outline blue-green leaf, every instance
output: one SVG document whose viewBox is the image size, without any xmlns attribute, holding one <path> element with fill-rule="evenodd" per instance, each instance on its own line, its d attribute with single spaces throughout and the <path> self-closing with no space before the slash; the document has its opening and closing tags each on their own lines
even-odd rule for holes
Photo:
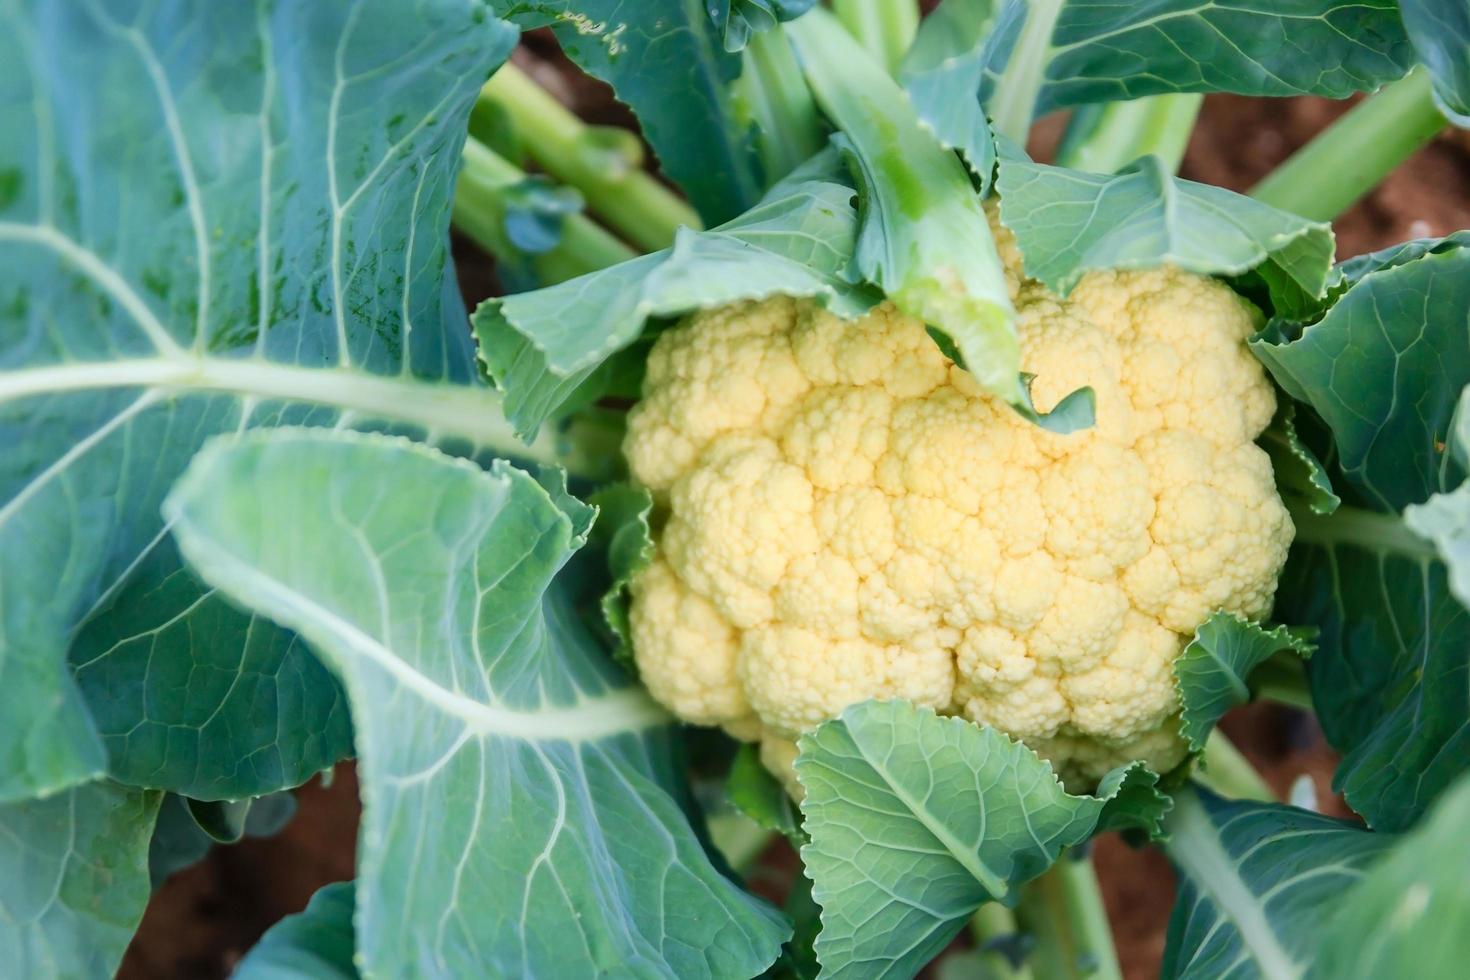
<svg viewBox="0 0 1470 980">
<path fill-rule="evenodd" d="M 632 108 L 664 171 L 687 195 L 708 225 L 726 221 L 755 204 L 764 186 L 751 140 L 731 97 L 731 84 L 740 72 L 740 57 L 727 51 L 704 0 L 665 0 L 631 3 L 621 0 L 490 0 L 494 10 L 525 27 L 549 24 L 564 52 L 585 72 L 610 84 L 620 100 Z"/>
<path fill-rule="evenodd" d="M 10 191 L 0 195 L 0 446 L 0 733 L 0 801 L 46 792 L 108 772 L 126 783 L 173 788 L 199 798 L 236 798 L 297 784 L 351 750 L 345 699 L 328 673 L 292 635 L 232 608 L 184 571 L 158 508 L 167 488 L 209 436 L 286 423 L 409 427 L 474 444 L 510 441 L 489 392 L 479 387 L 447 253 L 448 202 L 468 112 L 479 85 L 516 38 L 476 0 L 132 4 L 113 0 L 12 0 L 0 6 L 0 167 Z M 64 670 L 69 655 L 84 699 Z"/>
<path fill-rule="evenodd" d="M 739 301 L 780 294 L 812 297 L 848 317 L 865 311 L 873 299 L 846 279 L 858 226 L 851 187 L 827 178 L 803 179 L 800 172 L 773 189 L 762 204 L 729 223 L 703 233 L 681 228 L 673 247 L 540 290 L 487 300 L 474 312 L 473 323 L 486 369 L 505 394 L 505 412 L 522 435 L 530 435 L 574 397 L 578 387 L 615 353 L 638 339 L 648 321 Z"/>
<path fill-rule="evenodd" d="M 931 130 L 943 145 L 959 150 L 980 182 L 980 193 L 988 191 L 996 159 L 995 143 L 980 97 L 986 50 L 981 42 L 995 26 L 997 14 L 1004 5 L 996 0 L 946 0 L 921 23 L 915 39 L 900 68 L 899 76 L 920 120 Z"/>
<path fill-rule="evenodd" d="M 0 805 L 0 949 L 6 958 L 0 972 L 19 978 L 89 978 L 114 975 L 149 899 L 148 846 L 161 794 L 124 788 L 103 780 L 71 789 L 45 799 Z"/>
<path fill-rule="evenodd" d="M 352 704 L 364 801 L 357 878 L 358 961 L 364 973 L 380 976 L 573 976 L 604 972 L 651 977 L 754 976 L 773 961 L 788 930 L 781 916 L 722 877 L 709 862 L 676 797 L 680 780 L 670 719 L 610 659 L 581 619 L 579 572 L 565 566 L 588 532 L 595 511 L 568 496 L 556 478 L 544 484 L 498 460 L 488 473 L 402 439 L 319 430 L 280 430 L 207 446 L 169 496 L 165 507 L 192 568 L 231 599 L 300 632 L 343 681 Z"/>
<path fill-rule="evenodd" d="M 792 19 L 806 12 L 815 4 L 815 0 L 707 0 L 706 5 L 709 16 L 722 37 L 725 49 L 731 52 L 737 52 L 745 48 L 752 35 L 774 29 L 778 23 Z"/>
<path fill-rule="evenodd" d="M 1321 931 L 1345 891 L 1362 880 L 1365 869 L 1391 847 L 1394 836 L 1368 832 L 1352 824 L 1288 806 L 1219 799 L 1206 791 L 1190 788 L 1176 794 L 1174 809 L 1165 821 L 1167 853 L 1180 873 L 1180 886 L 1169 928 L 1161 975 L 1164 980 L 1216 980 L 1225 976 L 1242 980 L 1280 980 L 1305 976 L 1316 959 Z"/>
<path fill-rule="evenodd" d="M 801 805 L 810 842 L 801 851 L 821 911 L 822 931 L 815 944 L 825 977 L 908 978 L 945 947 L 982 903 L 993 900 L 1014 901 L 1016 887 L 1047 870 L 1063 848 L 1087 840 L 1098 828 L 1137 826 L 1152 830 L 1169 803 L 1155 788 L 1156 777 L 1137 765 L 1114 770 L 1092 796 L 1071 796 L 1061 786 L 1048 763 L 994 729 L 938 714 L 903 701 L 862 702 L 802 737 L 795 771 L 807 794 Z"/>
<path fill-rule="evenodd" d="M 1454 0 L 1400 0 L 1399 4 L 1405 28 L 1417 51 L 1419 59 L 1427 66 L 1434 79 L 1436 98 L 1443 112 L 1461 126 L 1470 126 L 1470 7 Z"/>
<path fill-rule="evenodd" d="M 1285 651 L 1306 658 L 1312 653 L 1311 644 L 1300 634 L 1285 626 L 1269 629 L 1232 614 L 1220 612 L 1213 615 L 1201 625 L 1173 665 L 1181 706 L 1181 731 L 1193 751 L 1202 751 L 1207 737 L 1218 721 L 1231 708 L 1250 700 L 1249 676 L 1253 670 L 1275 654 Z"/>
<path fill-rule="evenodd" d="M 1278 324 L 1251 345 L 1289 395 L 1311 406 L 1332 433 L 1331 481 L 1345 504 L 1330 516 L 1296 512 L 1297 541 L 1279 585 L 1276 615 L 1285 621 L 1320 627 L 1319 651 L 1309 665 L 1314 700 L 1328 739 L 1344 756 L 1335 781 L 1352 807 L 1380 829 L 1402 829 L 1470 764 L 1470 694 L 1462 681 L 1470 664 L 1470 611 L 1451 591 L 1448 567 L 1435 545 L 1407 525 L 1402 512 L 1439 494 L 1453 494 L 1465 479 L 1466 463 L 1449 451 L 1455 406 L 1470 377 L 1470 251 L 1459 244 L 1438 248 L 1417 247 L 1365 272 L 1338 295 L 1336 303 L 1312 325 Z M 1450 529 L 1421 511 L 1427 533 Z"/>
<path fill-rule="evenodd" d="M 240 963 L 233 974 L 234 980 L 357 980 L 360 975 L 354 962 L 354 886 L 352 882 L 338 882 L 319 889 L 302 912 L 284 918 L 267 932 Z"/>
<path fill-rule="evenodd" d="M 1232 276 L 1258 269 L 1275 294 L 1319 296 L 1325 291 L 1335 244 L 1330 226 L 1284 212 L 1221 188 L 1173 177 L 1153 157 L 1145 157 L 1116 175 L 1095 174 L 1044 165 L 1020 158 L 1002 160 L 998 181 L 1002 221 L 1014 232 L 1029 275 L 1065 295 L 1088 270 L 1150 267 L 1168 263 L 1202 274 Z"/>
</svg>

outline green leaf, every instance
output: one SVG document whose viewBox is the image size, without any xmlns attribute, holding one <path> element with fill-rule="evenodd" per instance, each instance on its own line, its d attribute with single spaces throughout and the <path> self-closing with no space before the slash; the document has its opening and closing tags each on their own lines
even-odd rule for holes
<svg viewBox="0 0 1470 980">
<path fill-rule="evenodd" d="M 1333 488 L 1326 468 L 1303 439 L 1298 429 L 1296 403 L 1288 398 L 1279 399 L 1277 412 L 1270 425 L 1258 441 L 1271 458 L 1278 491 L 1291 507 L 1308 509 L 1312 513 L 1325 516 L 1335 511 L 1341 502 Z"/>
<path fill-rule="evenodd" d="M 198 447 L 213 434 L 286 424 L 398 426 L 477 446 L 513 444 L 489 392 L 478 387 L 447 252 L 448 195 L 477 86 L 516 39 L 475 0 L 365 1 L 355 5 L 252 2 L 144 5 L 136 10 L 81 0 L 20 0 L 0 7 L 0 170 L 13 177 L 15 192 L 0 198 L 0 535 L 0 801 L 49 792 L 107 771 L 123 782 L 174 789 L 202 799 L 238 798 L 300 783 L 351 750 L 349 718 L 339 687 L 296 638 L 231 607 L 185 572 L 159 513 L 161 498 Z"/>
<path fill-rule="evenodd" d="M 836 141 L 860 185 L 862 220 L 853 260 L 859 275 L 881 289 L 897 307 L 947 335 L 959 353 L 961 362 L 985 388 L 1015 405 L 1026 401 L 1019 374 L 1019 346 L 1001 263 L 980 203 L 962 164 L 922 126 L 903 91 L 833 17 L 817 10 L 786 28 L 821 109 L 842 133 Z"/>
<path fill-rule="evenodd" d="M 88 978 L 114 975 L 149 899 L 148 846 L 161 794 L 126 788 L 100 780 L 43 799 L 0 805 L 0 948 L 5 954 L 4 973 L 17 978 Z"/>
<path fill-rule="evenodd" d="M 1321 932 L 1342 894 L 1361 880 L 1365 870 L 1393 844 L 1393 836 L 1368 832 L 1347 822 L 1283 805 L 1225 801 L 1201 789 L 1188 789 L 1176 794 L 1174 809 L 1166 820 L 1167 852 L 1180 874 L 1180 887 L 1169 926 L 1161 975 L 1164 980 L 1214 980 L 1221 977 L 1270 980 L 1303 977 L 1313 965 Z"/>
<path fill-rule="evenodd" d="M 1442 560 L 1448 569 L 1450 588 L 1464 606 L 1470 607 L 1470 480 L 1466 480 L 1454 491 L 1434 494 L 1422 504 L 1406 506 L 1403 516 L 1405 523 L 1411 530 L 1434 543 Z M 1462 391 L 1451 427 L 1451 434 L 1445 451 L 1462 471 L 1470 467 L 1470 385 Z"/>
<path fill-rule="evenodd" d="M 1002 3 L 997 0 L 946 0 L 920 23 L 919 31 L 901 66 L 899 77 L 921 122 L 930 129 L 944 146 L 959 150 L 980 183 L 980 194 L 988 192 L 996 160 L 995 142 L 979 96 L 985 66 L 983 41 L 994 27 Z"/>
<path fill-rule="evenodd" d="M 1428 68 L 1434 80 L 1436 100 L 1444 114 L 1460 126 L 1470 126 L 1470 10 L 1464 4 L 1439 0 L 1400 0 L 1399 5 L 1405 28 L 1417 51 L 1419 58 Z"/>
<path fill-rule="evenodd" d="M 1173 665 L 1181 706 L 1181 732 L 1194 752 L 1202 751 L 1206 739 L 1220 718 L 1231 708 L 1247 702 L 1251 696 L 1248 680 L 1252 671 L 1278 652 L 1289 652 L 1306 659 L 1312 652 L 1312 645 L 1299 633 L 1284 625 L 1269 629 L 1233 614 L 1217 612 L 1201 625 Z"/>
<path fill-rule="evenodd" d="M 632 667 L 633 655 L 629 619 L 629 583 L 653 560 L 654 544 L 649 519 L 653 506 L 652 498 L 646 489 L 625 483 L 601 489 L 588 500 L 599 512 L 593 531 L 593 544 L 605 553 L 611 584 L 599 602 L 604 621 L 616 642 L 613 654 L 618 661 Z"/>
<path fill-rule="evenodd" d="M 753 976 L 774 960 L 788 929 L 779 914 L 741 891 L 712 868 L 673 793 L 681 794 L 670 720 L 610 659 L 581 622 L 575 569 L 559 572 L 583 541 L 595 513 L 552 482 L 549 487 L 498 460 L 488 473 L 404 440 L 342 432 L 280 430 L 206 447 L 168 498 L 166 510 L 193 569 L 234 600 L 300 632 L 343 681 L 352 704 L 365 808 L 358 853 L 357 921 L 362 972 L 379 976 L 570 975 L 596 970 L 683 977 Z"/>
<path fill-rule="evenodd" d="M 1421 824 L 1401 839 L 1342 900 L 1323 930 L 1312 976 L 1326 980 L 1369 980 L 1386 977 L 1458 977 L 1470 957 L 1470 935 L 1463 926 L 1470 918 L 1470 877 L 1464 873 L 1464 829 L 1470 821 L 1470 782 L 1462 778 L 1432 809 Z"/>
<path fill-rule="evenodd" d="M 318 889 L 303 912 L 286 917 L 269 929 L 241 962 L 232 975 L 235 980 L 356 980 L 360 975 L 354 963 L 354 933 L 353 929 L 354 887 L 353 882 L 338 882 Z"/>
<path fill-rule="evenodd" d="M 1406 524 L 1401 512 L 1440 493 L 1452 493 L 1465 478 L 1465 464 L 1447 451 L 1455 406 L 1470 377 L 1470 248 L 1427 249 L 1362 275 L 1317 322 L 1304 328 L 1281 325 L 1251 343 L 1279 384 L 1324 421 L 1333 439 L 1332 482 L 1345 504 L 1330 516 L 1296 512 L 1297 542 L 1279 584 L 1276 615 L 1286 621 L 1320 626 L 1319 652 L 1308 665 L 1314 700 L 1329 741 L 1344 755 L 1335 782 L 1351 806 L 1380 830 L 1405 828 L 1470 763 L 1470 704 L 1462 681 L 1470 664 L 1470 612 L 1451 592 L 1448 571 L 1440 552 Z M 1424 531 L 1450 533 L 1443 514 L 1420 512 Z"/>
<path fill-rule="evenodd" d="M 1259 269 L 1275 294 L 1318 296 L 1325 291 L 1334 249 L 1331 227 L 1269 207 L 1221 188 L 1172 177 L 1155 158 L 1145 157 L 1115 176 L 1094 174 L 1037 164 L 1021 158 L 1002 161 L 998 181 L 1002 222 L 1015 233 L 1028 274 L 1065 295 L 1088 270 L 1153 267 L 1167 262 L 1200 274 L 1233 276 Z"/>
<path fill-rule="evenodd" d="M 740 57 L 727 51 L 704 0 L 629 4 L 623 0 L 492 0 L 491 7 L 524 28 L 550 25 L 562 49 L 583 71 L 611 85 L 619 100 L 631 107 L 665 174 L 682 189 L 708 224 L 725 221 L 755 204 L 764 185 L 749 135 L 731 98 L 731 84 L 740 72 Z M 752 0 L 737 0 L 745 10 Z"/>
<path fill-rule="evenodd" d="M 802 737 L 795 771 L 807 793 L 801 807 L 810 841 L 801 852 L 822 912 L 822 931 L 815 946 L 826 977 L 909 977 L 947 945 L 982 902 L 1014 900 L 1016 887 L 1046 870 L 1064 847 L 1081 843 L 1099 829 L 1155 824 L 1168 804 L 1155 787 L 1156 777 L 1138 765 L 1110 772 L 1094 797 L 1066 794 L 1048 764 L 998 731 L 899 701 L 861 703 Z"/>
<path fill-rule="evenodd" d="M 752 35 L 771 30 L 780 22 L 790 20 L 804 13 L 814 5 L 815 0 L 707 0 L 706 6 L 709 16 L 722 37 L 725 49 L 730 52 L 737 52 L 745 48 Z"/>
<path fill-rule="evenodd" d="M 759 826 L 769 831 L 781 833 L 799 847 L 805 842 L 798 809 L 782 785 L 761 762 L 757 748 L 751 744 L 742 744 L 735 754 L 725 785 L 726 796 L 734 807 Z"/>
<path fill-rule="evenodd" d="M 1357 91 L 1370 91 L 1406 72 L 1415 59 L 1393 0 L 1253 0 L 1225 5 L 1206 0 L 1163 0 L 1129 4 L 1108 0 L 1004 0 L 993 29 L 978 37 L 980 72 L 956 77 L 951 99 L 979 98 L 989 107 L 1000 131 L 1019 140 L 1033 118 L 1060 107 L 1122 101 L 1172 92 L 1222 92 L 1276 96 L 1311 94 L 1341 99 Z"/>
<path fill-rule="evenodd" d="M 486 370 L 505 394 L 505 411 L 521 435 L 530 435 L 571 400 L 581 384 L 619 350 L 636 341 L 652 318 L 672 317 L 700 309 L 779 294 L 812 297 L 845 316 L 857 316 L 871 305 L 871 298 L 844 278 L 851 260 L 857 224 L 850 187 L 829 179 L 803 180 L 795 173 L 790 181 L 777 186 L 759 206 L 727 224 L 703 233 L 681 228 L 673 247 L 540 290 L 485 300 L 474 313 L 473 324 Z"/>
</svg>

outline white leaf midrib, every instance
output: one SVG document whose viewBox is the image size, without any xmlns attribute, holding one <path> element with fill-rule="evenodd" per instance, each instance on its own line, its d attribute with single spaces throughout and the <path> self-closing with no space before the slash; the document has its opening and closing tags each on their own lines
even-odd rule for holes
<svg viewBox="0 0 1470 980">
<path fill-rule="evenodd" d="M 525 710 L 490 705 L 448 689 L 414 668 L 380 641 L 331 610 L 219 546 L 206 545 L 207 536 L 184 514 L 175 512 L 175 535 L 191 564 L 209 583 L 235 595 L 246 594 L 251 604 L 311 640 L 318 649 L 331 652 L 342 647 L 386 672 L 400 685 L 442 713 L 459 719 L 476 736 L 502 736 L 530 742 L 594 742 L 667 724 L 669 716 L 638 686 L 631 685 L 584 698 L 572 705 Z"/>
</svg>

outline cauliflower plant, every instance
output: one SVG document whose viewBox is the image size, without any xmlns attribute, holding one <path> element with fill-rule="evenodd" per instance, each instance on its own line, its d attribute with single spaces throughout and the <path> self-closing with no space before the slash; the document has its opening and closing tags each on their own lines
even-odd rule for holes
<svg viewBox="0 0 1470 980">
<path fill-rule="evenodd" d="M 1052 434 L 1024 420 L 941 354 L 921 323 L 884 304 L 852 323 L 809 302 L 780 297 L 697 313 L 661 336 L 650 353 L 643 399 L 632 412 L 625 448 L 634 476 L 652 491 L 664 514 L 657 559 L 632 584 L 631 626 L 637 664 L 651 693 L 681 718 L 760 742 L 766 764 L 789 781 L 796 735 L 868 698 L 902 698 L 997 727 L 1049 758 L 1070 786 L 1086 787 L 1119 762 L 1140 758 L 1162 772 L 1184 758 L 1171 664 L 1197 626 L 1218 609 L 1253 617 L 1267 613 L 1293 531 L 1265 453 L 1252 443 L 1274 414 L 1274 391 L 1244 342 L 1258 324 L 1254 308 L 1215 280 L 1171 268 L 1090 273 L 1065 300 L 1024 277 L 1014 241 L 996 225 L 1035 404 L 1043 411 L 1082 385 L 1096 393 L 1096 427 L 1069 435 Z"/>
</svg>

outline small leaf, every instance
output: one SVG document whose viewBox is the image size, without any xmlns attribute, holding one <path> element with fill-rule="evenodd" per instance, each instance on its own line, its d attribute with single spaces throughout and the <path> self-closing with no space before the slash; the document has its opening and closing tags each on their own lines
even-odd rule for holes
<svg viewBox="0 0 1470 980">
<path fill-rule="evenodd" d="M 735 755 L 725 784 L 725 793 L 731 804 L 747 817 L 766 830 L 781 833 L 799 847 L 806 841 L 801 827 L 799 811 L 782 785 L 760 761 L 757 749 L 751 744 L 742 744 Z"/>
<path fill-rule="evenodd" d="M 359 980 L 354 958 L 355 946 L 353 926 L 354 886 L 353 882 L 338 882 L 319 889 L 302 912 L 286 917 L 270 928 L 240 963 L 232 975 L 233 980 Z"/>
<path fill-rule="evenodd" d="M 943 948 L 984 901 L 1014 901 L 1017 886 L 1046 871 L 1063 848 L 1083 842 L 1100 828 L 1156 827 L 1169 799 L 1156 790 L 1156 777 L 1137 764 L 1112 771 L 1094 796 L 1072 796 L 1062 788 L 1050 766 L 1029 749 L 992 728 L 937 714 L 903 701 L 867 702 L 852 707 L 802 737 L 795 771 L 807 793 L 801 807 L 811 841 L 801 850 L 822 914 L 822 931 L 815 945 L 826 977 L 909 977 Z"/>
<path fill-rule="evenodd" d="M 1276 416 L 1258 441 L 1271 458 L 1278 490 L 1285 501 L 1305 507 L 1315 514 L 1325 516 L 1335 511 L 1341 502 L 1333 488 L 1326 468 L 1301 437 L 1297 422 L 1297 403 L 1288 398 L 1280 398 Z"/>
<path fill-rule="evenodd" d="M 1220 718 L 1231 708 L 1247 702 L 1251 696 L 1248 680 L 1252 671 L 1278 652 L 1288 651 L 1304 658 L 1310 657 L 1313 647 L 1299 632 L 1285 626 L 1269 629 L 1233 614 L 1217 612 L 1201 625 L 1173 665 L 1181 706 L 1181 732 L 1194 752 L 1203 751 L 1206 739 Z"/>
<path fill-rule="evenodd" d="M 631 666 L 633 654 L 629 621 L 629 583 L 653 560 L 654 546 L 649 520 L 653 505 L 651 497 L 646 489 L 621 483 L 598 491 L 588 501 L 599 510 L 593 529 L 593 544 L 605 553 L 611 584 L 600 600 L 602 615 L 616 642 L 613 654 L 622 663 Z"/>
</svg>

